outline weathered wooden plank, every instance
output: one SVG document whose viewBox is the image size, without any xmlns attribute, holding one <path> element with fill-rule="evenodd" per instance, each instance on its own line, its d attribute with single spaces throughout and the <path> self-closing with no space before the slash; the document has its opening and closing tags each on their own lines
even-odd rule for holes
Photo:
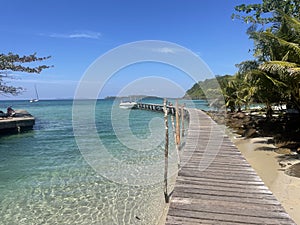
<svg viewBox="0 0 300 225">
<path fill-rule="evenodd" d="M 257 175 L 254 171 L 250 170 L 247 168 L 238 168 L 227 166 L 229 167 L 225 168 L 222 166 L 212 166 L 210 165 L 205 171 L 209 172 L 210 171 L 218 172 L 221 173 L 242 175 L 246 176 L 250 175 L 257 176 Z M 182 168 L 189 170 L 198 170 L 199 172 L 199 164 L 195 164 L 191 165 L 189 164 L 187 165 L 186 165 Z"/>
<path fill-rule="evenodd" d="M 179 176 L 194 177 L 199 177 L 215 179 L 231 181 L 231 182 L 242 181 L 261 181 L 261 179 L 259 177 L 255 176 L 248 177 L 244 176 L 237 176 L 235 177 L 231 176 L 227 176 L 221 173 L 209 173 L 205 171 L 201 173 L 200 171 L 188 171 L 182 170 L 178 172 Z"/>
<path fill-rule="evenodd" d="M 230 162 L 217 162 L 213 161 L 209 166 L 209 168 L 222 168 L 226 171 L 227 170 L 233 169 L 231 170 L 242 170 L 252 172 L 254 171 L 255 172 L 252 167 L 248 164 L 244 163 L 236 163 L 234 164 Z M 188 167 L 199 166 L 199 161 L 194 160 L 190 160 L 189 163 L 182 166 L 183 167 L 187 166 Z"/>
<path fill-rule="evenodd" d="M 240 216 L 244 216 L 255 215 L 256 217 L 267 218 L 280 218 L 284 219 L 284 218 L 288 219 L 289 217 L 279 205 L 268 206 L 268 211 L 263 210 L 267 207 L 257 204 L 250 204 L 239 202 L 231 202 L 225 201 L 227 202 L 216 200 L 204 200 L 185 198 L 174 198 L 173 200 L 174 204 L 174 208 L 191 211 L 209 212 L 213 213 L 222 214 L 227 214 Z"/>
<path fill-rule="evenodd" d="M 206 182 L 215 185 L 217 184 L 222 185 L 232 185 L 247 186 L 263 186 L 266 188 L 264 184 L 261 180 L 259 181 L 244 181 L 238 180 L 233 183 L 231 180 L 218 180 L 211 178 L 197 177 L 193 177 L 179 176 L 178 178 L 177 176 L 177 181 L 192 181 L 201 183 L 202 182 Z"/>
<path fill-rule="evenodd" d="M 249 198 L 253 198 L 251 197 L 259 198 L 263 198 L 272 199 L 276 200 L 274 196 L 270 193 L 264 192 L 258 193 L 244 192 L 240 191 L 240 192 L 226 190 L 220 191 L 222 190 L 215 190 L 208 188 L 205 187 L 205 186 L 201 188 L 195 188 L 187 186 L 182 187 L 184 186 L 177 185 L 176 188 L 176 190 L 181 192 L 184 193 L 190 193 L 202 195 L 202 194 L 220 196 L 232 197 Z"/>
<path fill-rule="evenodd" d="M 188 225 L 199 225 L 197 224 L 208 225 L 214 224 L 223 225 L 229 225 L 240 224 L 242 223 L 230 222 L 218 221 L 206 219 L 201 219 L 201 221 L 199 221 L 199 219 L 190 218 L 177 216 L 168 216 L 168 220 L 166 223 L 166 225 L 183 225 L 181 224 Z M 243 223 L 246 224 L 248 223 Z"/>
<path fill-rule="evenodd" d="M 268 188 L 264 186 L 264 184 L 263 183 L 257 184 L 244 184 L 228 182 L 227 183 L 223 182 L 214 182 L 210 180 L 206 180 L 202 181 L 196 180 L 182 179 L 178 178 L 176 182 L 177 182 L 179 186 L 180 184 L 189 185 L 196 185 L 201 188 L 203 186 L 207 186 L 205 187 L 212 186 L 215 188 L 219 188 L 223 190 L 223 188 L 229 188 L 243 190 L 254 190 L 255 192 L 259 190 L 268 190 Z"/>
<path fill-rule="evenodd" d="M 192 218 L 197 219 L 200 224 L 202 220 L 211 220 L 211 224 L 220 224 L 223 222 L 231 223 L 246 224 L 259 224 L 263 225 L 267 224 L 280 225 L 286 224 L 287 225 L 295 224 L 285 215 L 287 214 L 277 213 L 277 217 L 261 217 L 253 215 L 239 215 L 223 213 L 220 213 L 208 211 L 193 211 L 182 209 L 180 210 L 170 210 L 168 215 L 173 216 L 182 217 L 183 221 L 182 222 L 181 224 L 185 224 L 185 220 L 183 218 Z M 167 220 L 168 222 L 168 217 Z"/>
<path fill-rule="evenodd" d="M 265 193 L 269 192 L 271 195 L 271 193 L 267 187 L 266 189 L 263 185 L 259 188 L 258 186 L 246 186 L 236 185 L 232 184 L 232 186 L 228 185 L 222 185 L 212 184 L 207 182 L 205 183 L 181 181 L 179 181 L 181 180 L 177 181 L 177 186 L 180 187 L 184 187 L 188 186 L 190 188 L 194 188 L 214 190 L 221 191 L 231 191 L 239 193 Z"/>
<path fill-rule="evenodd" d="M 266 197 L 262 198 L 255 195 L 253 195 L 250 197 L 230 196 L 223 195 L 219 193 L 218 195 L 214 195 L 208 194 L 204 192 L 200 194 L 199 193 L 185 192 L 181 192 L 176 194 L 176 197 L 197 199 L 204 200 L 218 200 L 226 202 L 239 202 L 251 204 L 260 204 L 266 206 L 271 205 L 271 206 L 275 205 L 279 205 L 281 207 L 280 203 L 275 199 L 273 198 L 269 199 L 269 197 Z"/>
</svg>

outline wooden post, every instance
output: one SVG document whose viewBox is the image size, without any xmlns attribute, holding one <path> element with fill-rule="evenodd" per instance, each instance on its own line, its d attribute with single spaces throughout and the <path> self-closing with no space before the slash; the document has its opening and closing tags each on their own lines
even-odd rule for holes
<svg viewBox="0 0 300 225">
<path fill-rule="evenodd" d="M 180 168 L 180 160 L 179 151 L 179 147 L 176 143 L 176 134 L 174 120 L 174 116 L 172 113 L 171 118 L 172 127 L 174 138 L 175 146 L 177 153 L 177 158 L 178 168 Z"/>
<path fill-rule="evenodd" d="M 174 119 L 174 115 L 172 113 L 171 115 L 171 119 L 172 129 L 174 137 L 175 143 L 176 145 L 176 132 Z"/>
<path fill-rule="evenodd" d="M 184 105 L 181 105 L 181 137 L 184 137 L 185 133 L 184 135 Z"/>
<path fill-rule="evenodd" d="M 164 190 L 165 202 L 168 203 L 169 203 L 168 185 L 168 155 L 169 139 L 168 122 L 168 112 L 166 102 L 167 102 L 165 98 L 164 101 L 164 108 L 163 106 L 164 112 L 165 130 L 165 161 L 164 178 Z"/>
<path fill-rule="evenodd" d="M 176 143 L 179 147 L 180 143 L 180 128 L 179 117 L 179 113 L 178 100 L 176 100 L 176 108 L 175 112 L 176 120 Z"/>
</svg>

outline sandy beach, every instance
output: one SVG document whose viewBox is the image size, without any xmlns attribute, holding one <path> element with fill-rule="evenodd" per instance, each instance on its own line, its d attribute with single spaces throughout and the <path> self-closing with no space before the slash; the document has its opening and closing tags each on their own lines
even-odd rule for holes
<svg viewBox="0 0 300 225">
<path fill-rule="evenodd" d="M 247 139 L 234 136 L 231 136 L 231 138 L 234 143 L 242 153 L 246 159 L 256 171 L 268 188 L 272 191 L 275 196 L 281 203 L 287 212 L 296 223 L 300 225 L 300 178 L 293 177 L 288 175 L 284 173 L 285 167 L 280 166 L 279 161 L 283 155 L 273 151 L 277 148 L 272 144 L 268 144 L 268 137 L 260 137 Z"/>
</svg>

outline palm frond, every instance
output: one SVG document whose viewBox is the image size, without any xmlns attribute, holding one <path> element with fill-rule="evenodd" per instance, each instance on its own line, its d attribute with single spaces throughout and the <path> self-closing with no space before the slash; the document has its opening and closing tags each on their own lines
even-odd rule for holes
<svg viewBox="0 0 300 225">
<path fill-rule="evenodd" d="M 281 27 L 278 32 L 278 34 L 281 38 L 300 44 L 300 38 L 299 40 L 300 32 L 300 21 L 297 19 L 288 15 L 284 14 L 282 16 L 282 20 Z"/>
<path fill-rule="evenodd" d="M 293 67 L 295 68 L 291 68 L 287 69 L 287 70 L 291 76 L 295 76 L 296 77 L 300 80 L 300 67 Z"/>
<path fill-rule="evenodd" d="M 299 44 L 292 42 L 287 41 L 282 38 L 281 38 L 270 32 L 262 32 L 260 35 L 260 37 L 261 41 L 265 41 L 266 43 L 270 45 L 271 49 L 276 50 L 281 50 L 282 53 L 283 51 L 285 56 L 287 52 L 291 52 L 288 54 L 292 55 L 297 58 L 297 62 L 300 62 L 300 48 Z"/>
<path fill-rule="evenodd" d="M 288 61 L 289 57 L 289 55 L 290 51 L 286 51 L 288 52 L 282 57 L 282 61 Z"/>
<path fill-rule="evenodd" d="M 292 68 L 296 68 L 300 66 L 299 65 L 295 63 L 283 61 L 268 61 L 270 62 L 265 62 L 259 66 L 259 69 L 265 72 L 273 74 L 288 74 L 288 69 Z"/>
</svg>

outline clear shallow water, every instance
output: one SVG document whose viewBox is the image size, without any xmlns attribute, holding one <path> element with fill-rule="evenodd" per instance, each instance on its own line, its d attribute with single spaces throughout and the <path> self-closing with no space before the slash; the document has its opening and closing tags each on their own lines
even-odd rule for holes
<svg viewBox="0 0 300 225">
<path fill-rule="evenodd" d="M 36 117 L 36 124 L 33 130 L 25 133 L 0 137 L 0 224 L 131 224 L 157 224 L 165 207 L 162 182 L 164 153 L 163 149 L 164 143 L 159 140 L 154 140 L 157 144 L 150 150 L 142 151 L 150 142 L 151 132 L 148 124 L 154 118 L 157 125 L 154 129 L 160 136 L 164 136 L 163 114 L 148 111 L 132 110 L 129 115 L 129 125 L 134 136 L 143 141 L 138 150 L 130 148 L 115 136 L 119 129 L 124 139 L 130 142 L 133 136 L 126 136 L 128 128 L 122 126 L 123 122 L 117 119 L 121 125 L 113 126 L 111 120 L 111 111 L 112 101 L 98 101 L 96 108 L 96 121 L 97 133 L 111 156 L 121 163 L 121 169 L 116 168 L 109 160 L 104 157 L 100 159 L 98 154 L 99 146 L 95 145 L 89 145 L 90 154 L 99 164 L 95 171 L 84 158 L 75 140 L 72 124 L 72 100 L 62 100 L 60 101 L 42 101 L 33 104 L 26 101 L 0 101 L 2 111 L 11 104 L 14 109 L 25 109 Z M 170 173 L 174 173 L 176 169 L 176 154 L 174 145 L 170 147 L 171 151 Z M 130 175 L 138 181 L 141 177 L 151 178 L 151 182 L 143 184 L 126 178 Z M 125 111 L 117 108 L 115 112 L 118 118 L 122 118 Z M 83 124 L 83 128 L 87 131 L 86 138 L 89 139 L 90 124 Z M 118 182 L 118 176 L 125 179 Z M 170 137 L 172 141 L 173 135 L 170 131 Z M 89 104 L 88 100 L 83 104 Z"/>
</svg>

